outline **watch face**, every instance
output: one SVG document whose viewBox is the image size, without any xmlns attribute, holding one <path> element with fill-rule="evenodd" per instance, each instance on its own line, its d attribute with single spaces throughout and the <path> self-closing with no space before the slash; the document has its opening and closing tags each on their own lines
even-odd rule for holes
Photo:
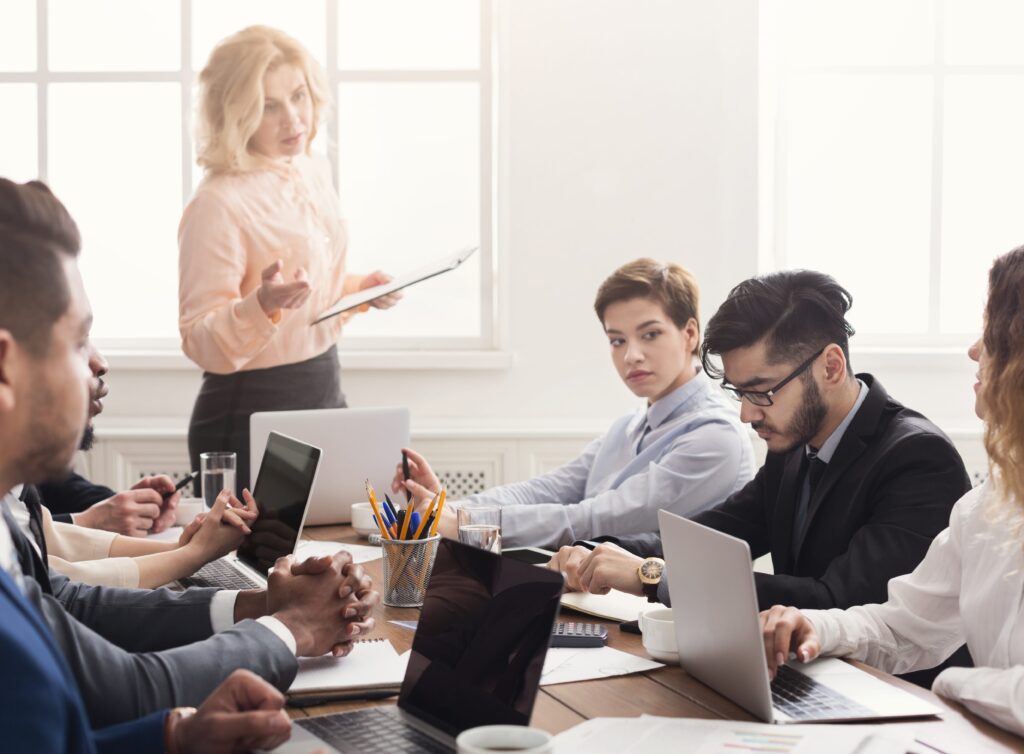
<svg viewBox="0 0 1024 754">
<path fill-rule="evenodd" d="M 662 562 L 651 559 L 643 562 L 641 566 L 641 572 L 644 577 L 653 580 L 658 580 L 661 576 L 664 567 Z"/>
</svg>

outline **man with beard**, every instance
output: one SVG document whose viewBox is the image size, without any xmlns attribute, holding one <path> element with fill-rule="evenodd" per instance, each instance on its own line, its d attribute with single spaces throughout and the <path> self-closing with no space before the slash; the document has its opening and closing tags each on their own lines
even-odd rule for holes
<svg viewBox="0 0 1024 754">
<path fill-rule="evenodd" d="M 852 373 L 847 339 L 855 332 L 845 318 L 853 298 L 829 275 L 811 271 L 785 271 L 747 280 L 736 286 L 708 324 L 701 352 L 704 367 L 740 405 L 740 415 L 767 444 L 767 460 L 753 480 L 718 506 L 693 517 L 694 521 L 747 541 L 755 558 L 771 552 L 774 574 L 754 574 L 761 609 L 777 604 L 822 609 L 885 601 L 888 579 L 911 572 L 924 556 L 933 538 L 946 527 L 953 503 L 971 487 L 964 465 L 949 439 L 925 417 L 895 401 L 872 375 Z M 564 572 L 571 588 L 602 594 L 613 588 L 669 603 L 667 575 L 662 573 L 660 537 L 654 534 L 602 544 L 592 551 L 582 547 L 563 547 L 548 566 Z M 722 369 L 711 363 L 710 355 L 721 356 Z"/>
<path fill-rule="evenodd" d="M 42 502 L 51 512 L 55 521 L 137 537 L 144 537 L 151 533 L 159 533 L 173 524 L 180 493 L 174 493 L 174 482 L 167 476 L 161 475 L 141 478 L 131 489 L 117 493 L 107 487 L 96 484 L 73 472 L 68 478 L 39 485 L 38 490 Z M 103 409 L 102 401 L 109 391 L 104 378 L 108 370 L 108 364 L 102 355 L 94 346 L 90 346 L 89 365 L 95 381 L 90 403 L 90 418 L 80 446 L 81 451 L 90 451 L 94 441 L 94 419 Z M 165 501 L 163 493 L 173 493 Z M 19 519 L 19 524 L 24 526 L 28 523 Z"/>
</svg>

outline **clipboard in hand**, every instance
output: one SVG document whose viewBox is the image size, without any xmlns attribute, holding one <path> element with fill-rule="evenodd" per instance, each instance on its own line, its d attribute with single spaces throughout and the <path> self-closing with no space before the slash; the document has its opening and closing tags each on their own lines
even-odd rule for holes
<svg viewBox="0 0 1024 754">
<path fill-rule="evenodd" d="M 476 245 L 464 249 L 452 255 L 435 261 L 406 275 L 400 276 L 387 283 L 343 296 L 331 307 L 319 315 L 311 324 L 314 325 L 369 302 L 377 298 L 455 269 L 479 249 Z"/>
</svg>

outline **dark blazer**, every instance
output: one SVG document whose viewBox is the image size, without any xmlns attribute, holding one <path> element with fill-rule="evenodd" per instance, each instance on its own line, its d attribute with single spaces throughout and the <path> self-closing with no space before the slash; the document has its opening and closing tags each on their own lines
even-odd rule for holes
<svg viewBox="0 0 1024 754">
<path fill-rule="evenodd" d="M 949 439 L 929 420 L 890 397 L 879 381 L 864 373 L 858 377 L 869 387 L 868 395 L 846 430 L 809 503 L 807 529 L 801 543 L 794 548 L 793 535 L 803 446 L 784 454 L 769 453 L 764 464 L 753 480 L 718 506 L 693 517 L 694 521 L 747 541 L 754 558 L 771 552 L 775 574 L 754 574 L 761 609 L 780 604 L 806 608 L 840 608 L 885 601 L 890 578 L 911 572 L 924 556 L 934 537 L 947 527 L 952 506 L 971 486 L 964 464 Z M 630 549 L 661 551 L 659 541 L 633 544 Z M 665 584 L 658 594 L 667 598 Z"/>
<path fill-rule="evenodd" d="M 141 719 L 95 731 L 91 730 L 82 701 L 72 675 L 38 612 L 39 589 L 33 580 L 26 579 L 27 595 L 22 595 L 6 573 L 0 568 L 0 675 L 0 735 L 5 751 L 20 752 L 66 752 L 70 754 L 91 754 L 95 752 L 164 752 L 163 728 L 166 711 L 159 711 Z"/>
<path fill-rule="evenodd" d="M 116 494 L 113 490 L 101 485 L 96 485 L 78 474 L 72 473 L 67 479 L 61 482 L 37 485 L 44 504 L 50 510 L 54 520 L 71 524 L 71 514 L 83 511 L 95 503 L 110 498 Z"/>
<path fill-rule="evenodd" d="M 89 586 L 73 581 L 44 565 L 4 505 L 0 505 L 27 582 L 38 596 L 36 604 L 73 674 L 92 725 L 105 726 L 129 721 L 168 707 L 197 706 L 237 668 L 247 668 L 284 692 L 291 684 L 298 670 L 297 659 L 272 631 L 257 621 L 245 620 L 213 635 L 209 607 L 216 589 L 192 588 L 181 592 Z"/>
</svg>

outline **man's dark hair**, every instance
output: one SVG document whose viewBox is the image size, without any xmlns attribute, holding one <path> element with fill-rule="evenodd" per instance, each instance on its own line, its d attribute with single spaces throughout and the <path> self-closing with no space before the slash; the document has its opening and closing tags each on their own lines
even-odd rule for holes
<svg viewBox="0 0 1024 754">
<path fill-rule="evenodd" d="M 80 236 L 77 226 L 65 208 L 45 184 L 35 181 L 22 185 L 0 177 L 0 329 L 8 330 L 19 343 L 36 356 L 45 355 L 49 345 L 53 326 L 67 311 L 70 301 L 70 294 L 62 267 L 62 255 L 76 256 L 80 248 Z"/>
<path fill-rule="evenodd" d="M 797 270 L 778 272 L 746 280 L 733 288 L 725 301 L 707 324 L 701 350 L 701 361 L 706 373 L 715 378 L 723 378 L 723 371 L 711 362 L 709 357 L 752 345 L 764 339 L 769 364 L 800 363 L 828 344 L 835 343 L 840 346 L 846 358 L 848 372 L 852 375 L 848 343 L 855 330 L 844 317 L 852 305 L 852 296 L 830 276 L 816 271 Z"/>
</svg>

